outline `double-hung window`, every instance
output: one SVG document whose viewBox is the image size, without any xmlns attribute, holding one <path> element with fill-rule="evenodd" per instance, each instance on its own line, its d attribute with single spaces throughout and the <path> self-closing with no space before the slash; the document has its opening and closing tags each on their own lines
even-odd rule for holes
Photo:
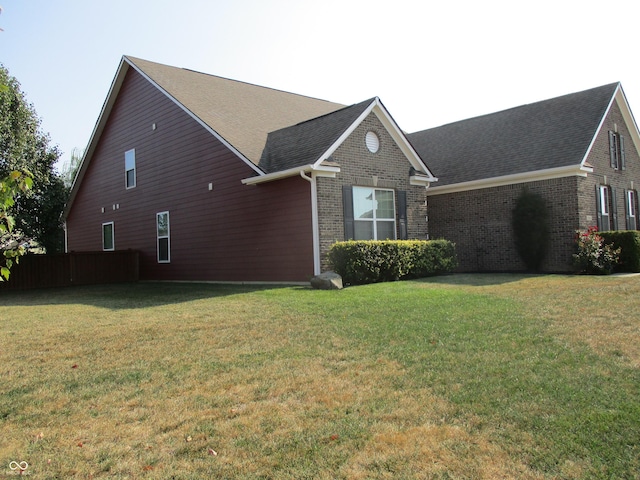
<svg viewBox="0 0 640 480">
<path fill-rule="evenodd" d="M 157 223 L 157 259 L 158 263 L 170 263 L 170 236 L 169 211 L 157 213 L 156 217 Z"/>
<path fill-rule="evenodd" d="M 135 153 L 135 149 L 132 149 L 125 152 L 125 185 L 127 189 L 132 188 L 136 186 L 136 168 Z"/>
<path fill-rule="evenodd" d="M 353 186 L 353 199 L 354 240 L 373 240 L 396 239 L 396 225 L 394 192 L 393 190 Z"/>
<path fill-rule="evenodd" d="M 102 223 L 102 242 L 104 251 L 111 251 L 115 250 L 114 235 L 114 222 Z"/>
<path fill-rule="evenodd" d="M 638 203 L 637 194 L 636 190 L 626 190 L 626 201 L 627 223 L 627 230 L 638 230 L 637 211 Z"/>
<path fill-rule="evenodd" d="M 606 231 L 610 230 L 610 204 L 609 197 L 610 199 L 609 187 L 605 185 L 600 185 L 598 193 L 599 197 L 598 206 L 599 210 L 598 213 L 598 217 L 599 221 L 598 228 L 601 231 Z"/>
</svg>

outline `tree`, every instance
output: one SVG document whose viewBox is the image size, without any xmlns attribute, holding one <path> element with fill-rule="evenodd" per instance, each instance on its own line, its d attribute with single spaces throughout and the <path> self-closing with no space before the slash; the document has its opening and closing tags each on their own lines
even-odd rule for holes
<svg viewBox="0 0 640 480">
<path fill-rule="evenodd" d="M 13 262 L 17 263 L 19 258 L 24 252 L 24 248 L 12 237 L 15 221 L 10 213 L 10 209 L 14 206 L 16 197 L 30 189 L 32 185 L 31 175 L 27 172 L 13 171 L 7 177 L 0 179 L 0 249 L 3 255 L 0 259 L 0 281 L 8 280 Z"/>
<path fill-rule="evenodd" d="M 536 272 L 540 270 L 547 253 L 549 240 L 548 210 L 543 196 L 528 191 L 525 187 L 516 201 L 515 207 L 512 213 L 512 225 L 514 233 L 516 248 L 528 270 Z"/>
<path fill-rule="evenodd" d="M 32 179 L 32 189 L 19 192 L 14 203 L 9 212 L 15 221 L 14 235 L 21 234 L 24 239 L 33 239 L 50 253 L 61 251 L 62 226 L 61 215 L 66 199 L 64 183 L 52 168 L 60 155 L 57 147 L 50 146 L 50 138 L 40 130 L 40 121 L 33 106 L 27 102 L 17 80 L 11 76 L 5 67 L 0 64 L 0 85 L 7 87 L 0 90 L 0 178 L 6 178 L 14 171 L 29 171 Z"/>
</svg>

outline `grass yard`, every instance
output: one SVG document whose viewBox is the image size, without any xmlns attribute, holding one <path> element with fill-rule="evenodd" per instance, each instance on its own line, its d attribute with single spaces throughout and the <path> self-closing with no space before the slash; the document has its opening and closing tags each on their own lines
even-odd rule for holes
<svg viewBox="0 0 640 480">
<path fill-rule="evenodd" d="M 329 292 L 299 287 L 270 287 L 181 284 L 136 284 L 0 294 L 0 479 L 18 473 L 20 461 L 32 478 L 285 479 L 506 479 L 640 479 L 640 277 L 455 275 L 417 281 L 370 285 Z"/>
</svg>

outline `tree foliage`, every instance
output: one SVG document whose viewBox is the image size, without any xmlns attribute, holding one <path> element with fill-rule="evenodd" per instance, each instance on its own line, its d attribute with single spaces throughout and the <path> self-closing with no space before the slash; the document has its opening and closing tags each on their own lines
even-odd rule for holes
<svg viewBox="0 0 640 480">
<path fill-rule="evenodd" d="M 10 273 L 10 269 L 13 265 L 24 252 L 24 248 L 14 239 L 12 235 L 15 225 L 15 220 L 9 212 L 15 204 L 16 197 L 27 192 L 32 186 L 32 182 L 31 175 L 27 172 L 13 171 L 8 175 L 0 180 L 0 251 L 2 251 L 2 256 L 0 259 L 0 281 L 8 280 Z"/>
<path fill-rule="evenodd" d="M 549 237 L 548 211 L 546 202 L 542 196 L 531 192 L 525 188 L 516 201 L 515 207 L 512 213 L 512 225 L 514 233 L 516 249 L 529 271 L 536 272 L 540 270 L 548 250 Z"/>
<path fill-rule="evenodd" d="M 14 235 L 20 234 L 26 239 L 33 239 L 49 252 L 53 253 L 61 249 L 62 228 L 61 215 L 67 196 L 63 180 L 54 172 L 54 165 L 60 155 L 57 147 L 50 146 L 50 138 L 40 130 L 40 121 L 33 106 L 27 102 L 17 80 L 11 76 L 5 67 L 0 64 L 0 85 L 7 87 L 0 90 L 0 178 L 7 178 L 13 171 L 30 172 L 33 187 L 26 191 L 19 192 L 9 212 L 15 221 Z"/>
</svg>

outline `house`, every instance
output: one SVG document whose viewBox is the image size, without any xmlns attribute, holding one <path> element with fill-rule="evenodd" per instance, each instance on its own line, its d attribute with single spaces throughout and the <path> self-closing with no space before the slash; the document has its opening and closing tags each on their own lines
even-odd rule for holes
<svg viewBox="0 0 640 480">
<path fill-rule="evenodd" d="M 426 188 L 436 179 L 378 98 L 374 98 L 349 106 L 343 105 L 125 56 L 121 61 L 80 166 L 64 213 L 67 251 L 139 250 L 141 279 L 200 281 L 285 282 L 306 281 L 327 268 L 325 256 L 332 242 L 345 239 L 427 238 Z"/>
<path fill-rule="evenodd" d="M 334 242 L 349 239 L 413 239 L 446 238 L 456 243 L 461 271 L 523 271 L 525 267 L 515 250 L 511 225 L 512 211 L 523 188 L 543 196 L 548 204 L 552 245 L 542 270 L 553 272 L 571 272 L 575 230 L 597 224 L 601 230 L 638 228 L 638 199 L 636 186 L 640 184 L 640 134 L 619 82 L 411 134 L 403 133 L 378 97 L 348 106 L 126 56 L 121 61 L 83 159 L 64 214 L 67 251 L 139 250 L 141 279 L 200 281 L 282 282 L 305 281 L 327 269 L 326 254 Z"/>
<path fill-rule="evenodd" d="M 512 213 L 516 199 L 525 188 L 544 197 L 548 206 L 552 246 L 543 265 L 544 272 L 566 272 L 572 270 L 572 254 L 575 250 L 575 231 L 595 225 L 601 230 L 638 229 L 638 187 L 640 183 L 640 135 L 620 83 L 595 88 L 407 135 L 413 146 L 439 179 L 438 183 L 427 190 L 430 233 L 432 237 L 442 237 L 456 242 L 461 271 L 521 271 L 526 268 L 515 250 L 511 224 Z"/>
</svg>

